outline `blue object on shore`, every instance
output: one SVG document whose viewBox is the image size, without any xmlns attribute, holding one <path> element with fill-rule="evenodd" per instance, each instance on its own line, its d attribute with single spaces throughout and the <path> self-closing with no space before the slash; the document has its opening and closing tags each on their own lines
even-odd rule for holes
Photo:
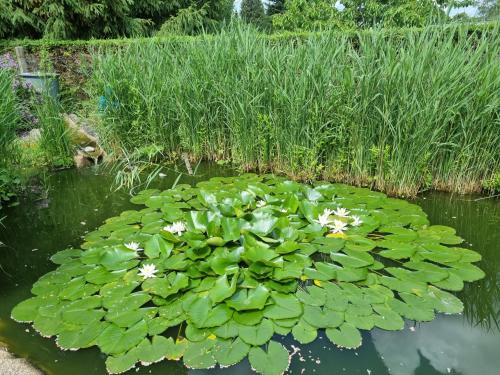
<svg viewBox="0 0 500 375">
<path fill-rule="evenodd" d="M 59 75 L 56 73 L 22 73 L 18 75 L 24 80 L 24 82 L 32 86 L 36 91 L 41 92 L 46 92 L 53 98 L 57 100 L 59 96 Z"/>
<path fill-rule="evenodd" d="M 98 108 L 99 112 L 105 112 L 111 104 L 111 108 L 116 109 L 119 105 L 119 104 L 118 100 L 111 101 L 112 95 L 113 97 L 113 92 L 111 88 L 109 86 L 104 89 L 105 93 L 99 97 Z"/>
</svg>

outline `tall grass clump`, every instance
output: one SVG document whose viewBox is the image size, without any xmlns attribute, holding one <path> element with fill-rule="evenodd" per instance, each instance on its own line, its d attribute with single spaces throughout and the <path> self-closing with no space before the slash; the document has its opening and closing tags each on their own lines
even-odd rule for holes
<svg viewBox="0 0 500 375">
<path fill-rule="evenodd" d="M 0 69 L 0 166 L 3 166 L 9 156 L 16 136 L 16 130 L 19 119 L 19 115 L 16 98 L 12 88 L 12 76 L 10 71 L 2 69 Z"/>
<path fill-rule="evenodd" d="M 39 147 L 43 152 L 48 163 L 55 168 L 72 166 L 72 148 L 68 131 L 61 113 L 61 106 L 57 99 L 52 97 L 48 93 L 44 93 L 37 98 L 37 103 L 36 107 L 41 133 Z"/>
<path fill-rule="evenodd" d="M 180 43 L 166 40 L 137 43 L 115 50 L 95 50 L 94 69 L 89 92 L 94 104 L 100 99 L 99 129 L 101 137 L 112 149 L 131 151 L 154 147 L 164 155 L 174 155 L 184 151 L 195 157 L 216 160 L 230 160 L 241 168 L 283 173 L 302 179 L 325 178 L 371 186 L 394 194 L 413 195 L 425 187 L 464 192 L 480 189 L 482 181 L 489 178 L 499 169 L 500 157 L 499 105 L 500 75 L 498 30 L 472 34 L 461 28 L 431 28 L 400 33 L 362 32 L 356 36 L 327 32 L 300 39 L 264 38 L 251 29 L 238 27 L 213 36 Z"/>
<path fill-rule="evenodd" d="M 0 209 L 1 207 L 1 202 L 9 199 L 14 195 L 17 183 L 17 178 L 13 172 L 13 164 L 16 158 L 17 153 L 17 149 L 15 141 L 16 137 L 16 129 L 20 119 L 19 117 L 18 106 L 15 95 L 12 89 L 12 75 L 10 71 L 4 69 L 0 69 Z"/>
</svg>

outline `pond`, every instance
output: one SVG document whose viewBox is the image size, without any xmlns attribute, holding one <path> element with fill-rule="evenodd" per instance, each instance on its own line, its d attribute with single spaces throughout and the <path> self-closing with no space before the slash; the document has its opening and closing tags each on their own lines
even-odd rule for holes
<svg viewBox="0 0 500 375">
<path fill-rule="evenodd" d="M 431 223 L 452 226 L 467 242 L 461 246 L 471 248 L 481 253 L 483 260 L 477 265 L 487 273 L 485 279 L 467 284 L 459 296 L 466 306 L 462 315 L 438 315 L 432 322 L 416 324 L 408 320 L 404 330 L 396 332 L 379 330 L 363 331 L 363 345 L 355 350 L 341 350 L 331 344 L 324 335 L 309 345 L 298 345 L 290 335 L 276 339 L 289 348 L 300 347 L 300 354 L 293 355 L 288 374 L 388 374 L 402 375 L 421 374 L 497 374 L 500 363 L 498 348 L 500 344 L 499 314 L 500 304 L 500 285 L 498 278 L 500 267 L 500 201 L 468 196 L 455 196 L 439 193 L 428 193 L 415 200 L 429 216 Z M 50 375 L 106 374 L 104 357 L 96 347 L 72 352 L 58 349 L 53 339 L 46 339 L 27 326 L 10 320 L 10 311 L 16 304 L 30 296 L 31 286 L 38 278 L 57 267 L 48 259 L 56 252 L 71 246 L 78 247 L 86 233 L 95 229 L 106 219 L 136 206 L 129 202 L 130 197 L 126 191 L 112 192 L 110 188 L 113 178 L 97 169 L 63 171 L 52 175 L 47 183 L 50 189 L 46 200 L 37 201 L 35 197 L 24 198 L 19 206 L 5 209 L 0 216 L 7 216 L 0 227 L 0 268 L 0 341 L 5 342 L 13 353 L 26 358 Z M 238 365 L 225 369 L 203 370 L 187 370 L 181 362 L 165 361 L 129 372 L 140 374 L 254 374 L 245 360 Z M 208 163 L 200 168 L 201 174 L 196 177 L 182 176 L 180 183 L 194 183 L 213 176 L 232 175 L 232 171 Z M 174 172 L 155 182 L 153 187 L 164 189 L 170 188 L 178 176 Z"/>
</svg>

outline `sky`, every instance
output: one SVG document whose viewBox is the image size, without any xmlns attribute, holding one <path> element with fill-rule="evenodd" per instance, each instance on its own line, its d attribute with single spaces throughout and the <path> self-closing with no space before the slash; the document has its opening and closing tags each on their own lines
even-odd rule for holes
<svg viewBox="0 0 500 375">
<path fill-rule="evenodd" d="M 452 9 L 450 13 L 452 16 L 464 12 L 470 16 L 474 16 L 477 12 L 477 8 L 473 6 L 469 6 L 469 7 L 458 8 Z M 235 0 L 235 9 L 239 11 L 241 4 L 241 0 Z M 341 6 L 340 1 L 337 1 L 338 6 Z M 263 0 L 264 5 L 266 2 L 267 4 L 267 0 Z"/>
</svg>

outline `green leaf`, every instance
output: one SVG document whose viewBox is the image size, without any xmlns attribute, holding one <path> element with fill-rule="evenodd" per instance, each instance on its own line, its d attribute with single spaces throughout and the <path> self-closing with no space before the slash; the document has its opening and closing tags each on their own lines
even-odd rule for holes
<svg viewBox="0 0 500 375">
<path fill-rule="evenodd" d="M 230 297 L 235 293 L 236 289 L 236 284 L 238 280 L 238 273 L 232 277 L 231 283 L 228 282 L 226 275 L 220 276 L 216 281 L 214 287 L 210 290 L 209 295 L 213 303 L 218 303 Z"/>
<path fill-rule="evenodd" d="M 230 299 L 226 300 L 226 304 L 232 308 L 238 311 L 248 310 L 263 309 L 267 301 L 268 297 L 270 293 L 268 288 L 261 284 L 260 284 L 254 289 L 239 289 Z"/>
<path fill-rule="evenodd" d="M 282 375 L 287 371 L 290 362 L 289 353 L 284 346 L 274 341 L 270 341 L 266 351 L 258 347 L 251 348 L 249 352 L 249 359 L 251 367 L 256 371 L 263 375 Z"/>
<path fill-rule="evenodd" d="M 26 300 L 16 305 L 12 311 L 11 315 L 12 319 L 18 322 L 32 322 L 36 317 L 38 313 L 38 309 L 43 305 L 44 301 L 41 297 L 35 297 Z"/>
<path fill-rule="evenodd" d="M 206 369 L 214 367 L 217 364 L 214 354 L 216 342 L 215 340 L 208 339 L 198 342 L 188 342 L 186 350 L 184 353 L 183 360 L 186 367 L 196 369 Z"/>
<path fill-rule="evenodd" d="M 128 329 L 123 329 L 111 323 L 100 335 L 97 339 L 97 344 L 104 353 L 109 354 L 122 354 L 139 344 L 147 335 L 147 323 L 143 320 Z"/>
<path fill-rule="evenodd" d="M 267 319 L 263 319 L 259 324 L 252 326 L 240 325 L 238 329 L 239 333 L 239 337 L 246 343 L 254 346 L 258 346 L 262 345 L 266 343 L 270 340 L 274 333 L 273 326 L 272 322 Z"/>
<path fill-rule="evenodd" d="M 313 327 L 320 328 L 339 327 L 344 321 L 344 313 L 335 311 L 327 308 L 323 309 L 320 307 L 305 305 L 304 310 L 303 320 Z"/>
<path fill-rule="evenodd" d="M 214 354 L 215 358 L 220 365 L 225 367 L 227 366 L 231 366 L 240 362 L 246 357 L 251 347 L 239 338 L 234 339 L 236 340 L 219 340 L 216 344 L 214 350 Z"/>
<path fill-rule="evenodd" d="M 404 327 L 404 321 L 398 313 L 383 305 L 372 305 L 374 310 L 379 314 L 373 316 L 374 325 L 382 329 L 389 330 L 402 330 Z"/>
<path fill-rule="evenodd" d="M 159 234 L 154 234 L 145 244 L 144 253 L 147 257 L 151 259 L 153 258 L 157 258 L 161 255 L 168 259 L 174 247 L 173 243 L 168 242 L 163 239 Z"/>
<path fill-rule="evenodd" d="M 189 307 L 187 313 L 193 324 L 198 328 L 207 328 L 220 326 L 227 322 L 232 317 L 232 311 L 224 304 L 216 305 L 214 308 L 210 299 L 207 296 L 196 299 Z"/>
<path fill-rule="evenodd" d="M 281 319 L 294 318 L 300 316 L 302 313 L 302 306 L 298 299 L 292 295 L 283 294 L 281 293 L 273 292 L 271 295 L 274 304 L 268 306 L 264 311 L 264 316 L 268 318 L 275 319 Z"/>
<path fill-rule="evenodd" d="M 323 281 L 326 281 L 330 280 L 335 279 L 337 274 L 337 270 L 341 268 L 331 263 L 321 262 L 314 262 L 314 268 L 304 268 L 304 275 L 312 279 Z"/>
<path fill-rule="evenodd" d="M 224 339 L 232 338 L 238 336 L 239 330 L 238 331 L 239 326 L 238 325 L 235 321 L 231 320 L 219 327 L 213 328 L 213 332 L 216 336 L 221 338 Z"/>
<path fill-rule="evenodd" d="M 431 302 L 433 306 L 438 312 L 448 314 L 457 314 L 462 312 L 464 307 L 462 302 L 455 296 L 445 291 L 439 289 L 429 285 L 427 292 L 425 296 Z"/>
<path fill-rule="evenodd" d="M 316 306 L 323 306 L 326 301 L 326 291 L 323 289 L 316 286 L 307 286 L 305 290 L 301 290 L 297 291 L 296 295 L 299 300 L 303 303 L 307 305 Z"/>
<path fill-rule="evenodd" d="M 368 266 L 374 264 L 374 259 L 369 253 L 360 251 L 350 250 L 345 250 L 345 253 L 337 252 L 339 253 L 331 253 L 331 257 L 333 261 L 339 263 L 345 267 L 354 268 L 359 268 Z"/>
<path fill-rule="evenodd" d="M 235 241 L 239 240 L 240 236 L 240 230 L 241 232 L 239 220 L 235 218 L 224 217 L 222 218 L 221 219 L 221 224 L 223 233 L 223 237 L 225 241 Z"/>
<path fill-rule="evenodd" d="M 135 367 L 138 360 L 137 355 L 135 349 L 128 352 L 120 355 L 114 356 L 109 356 L 106 360 L 106 368 L 109 374 L 120 374 L 125 372 Z"/>
<path fill-rule="evenodd" d="M 309 324 L 303 319 L 293 327 L 292 332 L 293 336 L 295 340 L 302 344 L 307 344 L 312 342 L 316 339 L 317 335 L 317 329 Z"/>
<path fill-rule="evenodd" d="M 262 321 L 263 317 L 263 311 L 259 310 L 248 310 L 246 311 L 238 311 L 234 313 L 233 318 L 235 322 L 244 325 L 248 325 L 250 326 L 259 324 Z"/>
<path fill-rule="evenodd" d="M 76 350 L 81 348 L 85 348 L 89 347 L 93 345 L 95 340 L 107 327 L 108 323 L 97 320 L 83 326 L 79 326 L 78 329 L 72 330 L 64 330 L 60 332 L 57 339 L 57 343 L 58 347 L 68 350 Z"/>
<path fill-rule="evenodd" d="M 359 330 L 352 325 L 348 323 L 344 323 L 338 328 L 332 328 L 326 329 L 326 334 L 329 340 L 336 345 L 342 348 L 354 349 L 360 346 L 362 342 L 362 338 Z"/>
</svg>

